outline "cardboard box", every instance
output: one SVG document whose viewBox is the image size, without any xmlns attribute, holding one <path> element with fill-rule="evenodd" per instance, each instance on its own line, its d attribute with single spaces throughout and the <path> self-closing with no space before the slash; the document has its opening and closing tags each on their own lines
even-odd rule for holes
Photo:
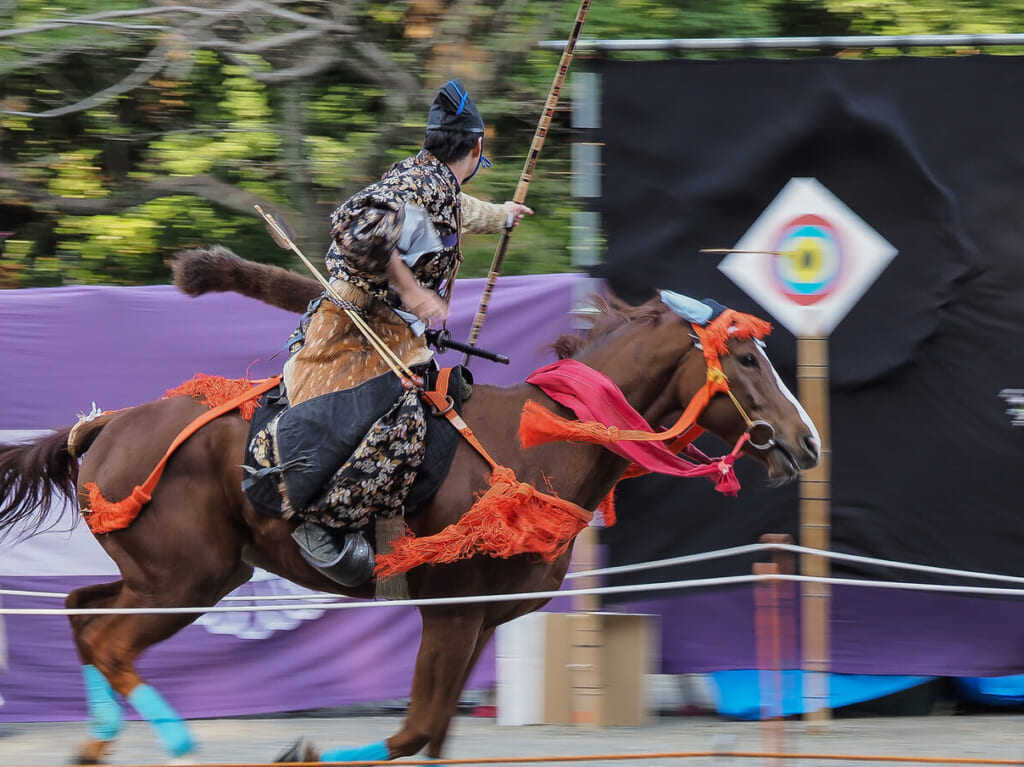
<svg viewBox="0 0 1024 767">
<path fill-rule="evenodd" d="M 552 724 L 575 724 L 586 727 L 613 725 L 642 725 L 647 719 L 647 676 L 656 672 L 659 665 L 658 616 L 620 613 L 551 613 L 537 612 L 499 627 L 496 638 L 497 672 L 497 721 L 499 725 Z"/>
</svg>

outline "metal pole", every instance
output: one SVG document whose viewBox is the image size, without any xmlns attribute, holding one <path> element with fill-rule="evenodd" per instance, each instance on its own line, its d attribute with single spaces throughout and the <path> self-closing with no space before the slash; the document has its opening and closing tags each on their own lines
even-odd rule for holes
<svg viewBox="0 0 1024 767">
<path fill-rule="evenodd" d="M 987 46 L 1024 46 L 1024 33 L 1002 34 L 895 35 L 875 36 L 834 36 L 707 38 L 585 40 L 578 45 L 579 49 L 586 52 L 671 51 L 776 50 L 810 49 L 814 50 L 889 48 L 945 47 L 970 49 Z M 537 47 L 544 50 L 559 50 L 565 41 L 549 40 L 539 42 Z"/>
<path fill-rule="evenodd" d="M 565 42 L 560 62 L 553 81 L 517 186 L 513 198 L 514 203 L 524 204 L 536 164 L 540 153 L 570 65 L 578 39 L 591 4 L 591 0 L 581 0 L 574 24 L 570 36 Z M 503 231 L 492 262 L 479 307 L 472 324 L 467 343 L 474 345 L 484 320 L 494 286 L 500 273 L 512 231 L 512 225 L 507 225 Z M 467 365 L 468 354 L 462 364 Z"/>
</svg>

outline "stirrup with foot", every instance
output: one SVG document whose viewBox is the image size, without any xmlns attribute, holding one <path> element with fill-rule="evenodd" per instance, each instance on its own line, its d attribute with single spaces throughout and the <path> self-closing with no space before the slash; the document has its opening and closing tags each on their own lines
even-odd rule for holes
<svg viewBox="0 0 1024 767">
<path fill-rule="evenodd" d="M 343 586 L 356 587 L 364 584 L 372 577 L 375 564 L 375 553 L 366 538 L 358 531 L 349 532 L 340 539 L 327 529 L 308 521 L 302 521 L 292 533 L 292 538 L 297 542 L 304 560 L 320 572 Z"/>
</svg>

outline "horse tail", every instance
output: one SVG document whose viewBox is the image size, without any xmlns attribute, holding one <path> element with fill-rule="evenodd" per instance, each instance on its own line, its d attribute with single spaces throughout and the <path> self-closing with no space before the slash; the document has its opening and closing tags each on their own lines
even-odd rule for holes
<svg viewBox="0 0 1024 767">
<path fill-rule="evenodd" d="M 208 248 L 181 251 L 176 254 L 172 266 L 174 284 L 183 292 L 193 297 L 212 292 L 236 292 L 284 310 L 300 314 L 305 312 L 309 303 L 323 293 L 320 283 L 284 268 L 243 259 L 230 250 L 219 245 Z"/>
<path fill-rule="evenodd" d="M 26 523 L 20 534 L 28 537 L 57 524 L 69 505 L 62 503 L 58 509 L 55 502 L 63 498 L 70 501 L 75 499 L 78 464 L 69 448 L 68 439 L 73 427 L 68 427 L 30 443 L 0 444 L 0 540 L 4 537 L 16 523 Z M 54 516 L 53 523 L 43 527 L 47 519 Z"/>
<path fill-rule="evenodd" d="M 24 523 L 20 530 L 21 535 L 28 537 L 57 525 L 70 506 L 66 503 L 56 503 L 62 500 L 75 501 L 79 466 L 78 460 L 88 449 L 102 430 L 120 411 L 110 411 L 28 443 L 0 444 L 0 541 L 18 523 Z"/>
<path fill-rule="evenodd" d="M 77 424 L 68 430 L 67 444 L 71 458 L 78 458 L 82 457 L 105 426 L 123 410 L 112 410 L 87 419 L 80 420 Z"/>
</svg>

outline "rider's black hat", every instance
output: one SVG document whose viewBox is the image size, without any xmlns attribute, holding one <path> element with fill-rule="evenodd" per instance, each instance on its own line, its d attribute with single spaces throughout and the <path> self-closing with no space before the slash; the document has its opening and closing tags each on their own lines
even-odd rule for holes
<svg viewBox="0 0 1024 767">
<path fill-rule="evenodd" d="M 428 116 L 427 129 L 441 129 L 482 134 L 484 133 L 484 122 L 460 79 L 449 81 L 440 88 L 433 101 Z"/>
</svg>

